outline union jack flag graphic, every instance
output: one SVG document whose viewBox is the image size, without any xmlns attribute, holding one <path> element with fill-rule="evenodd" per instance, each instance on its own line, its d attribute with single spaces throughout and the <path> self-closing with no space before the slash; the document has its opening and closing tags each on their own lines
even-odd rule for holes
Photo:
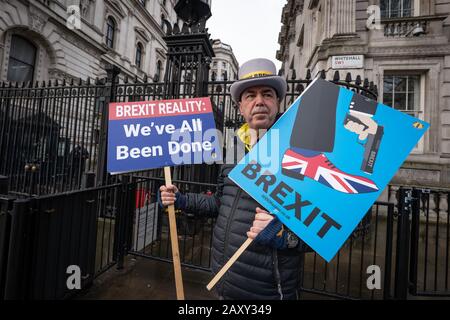
<svg viewBox="0 0 450 320">
<path fill-rule="evenodd" d="M 282 161 L 282 173 L 288 176 L 303 180 L 304 176 L 310 178 L 328 187 L 341 192 L 351 194 L 355 194 L 375 192 L 379 190 L 375 183 L 369 179 L 345 173 L 334 166 L 323 153 L 312 157 L 306 157 L 289 149 L 285 154 Z"/>
</svg>

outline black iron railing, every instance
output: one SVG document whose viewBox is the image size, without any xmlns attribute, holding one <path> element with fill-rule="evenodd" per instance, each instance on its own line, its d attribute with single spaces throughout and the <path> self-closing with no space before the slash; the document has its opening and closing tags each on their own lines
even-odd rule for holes
<svg viewBox="0 0 450 320">
<path fill-rule="evenodd" d="M 0 198 L 0 240 L 0 299 L 62 299 L 72 297 L 80 290 L 90 286 L 95 278 L 117 263 L 123 263 L 124 246 L 127 231 L 123 229 L 131 208 L 128 185 L 121 183 L 113 185 L 58 194 L 25 199 L 16 199 L 9 197 Z M 70 267 L 79 268 L 79 289 L 68 286 L 69 277 L 74 274 Z"/>
<path fill-rule="evenodd" d="M 136 79 L 132 82 L 126 77 L 119 83 L 117 68 L 111 68 L 107 79 L 86 82 L 82 81 L 68 83 L 55 81 L 44 83 L 1 84 L 0 91 L 0 174 L 8 177 L 8 185 L 11 192 L 32 195 L 56 194 L 62 192 L 82 189 L 83 181 L 88 178 L 96 180 L 96 185 L 106 185 L 117 181 L 106 175 L 107 105 L 111 102 L 124 102 L 163 99 L 169 95 L 168 86 L 176 86 L 177 98 L 194 98 L 198 93 L 198 81 L 184 72 L 172 82 L 140 82 Z M 233 132 L 242 125 L 243 120 L 236 105 L 231 99 L 229 88 L 233 82 L 225 78 L 223 82 L 212 79 L 205 84 L 205 94 L 211 98 L 217 127 L 225 136 L 229 129 Z M 215 182 L 217 168 L 212 170 L 205 166 L 190 166 L 176 172 L 175 179 L 196 181 L 208 183 Z M 330 81 L 375 99 L 377 95 L 377 87 L 367 80 L 362 81 L 358 76 L 354 81 L 348 73 L 345 80 L 341 82 L 338 71 Z M 313 81 L 309 71 L 305 79 L 295 79 L 295 71 L 288 81 L 289 90 L 282 104 L 281 112 L 285 110 L 303 91 Z M 145 173 L 150 176 L 163 176 L 160 170 Z M 325 78 L 325 72 L 321 72 L 320 76 Z"/>
<path fill-rule="evenodd" d="M 51 194 L 80 189 L 84 173 L 95 170 L 99 156 L 98 147 L 98 141 L 101 123 L 101 118 L 99 106 L 105 87 L 98 83 L 94 84 L 81 82 L 77 84 L 54 81 L 46 83 L 7 85 L 3 84 L 0 89 L 0 173 L 8 177 L 9 181 L 9 190 L 17 192 L 32 194 Z"/>
</svg>

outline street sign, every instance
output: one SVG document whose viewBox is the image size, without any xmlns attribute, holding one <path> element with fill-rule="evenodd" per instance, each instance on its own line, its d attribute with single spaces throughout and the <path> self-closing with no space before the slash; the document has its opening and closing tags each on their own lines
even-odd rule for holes
<svg viewBox="0 0 450 320">
<path fill-rule="evenodd" d="M 363 68 L 364 64 L 364 55 L 346 55 L 342 56 L 333 56 L 332 59 L 332 69 L 359 69 Z"/>
</svg>

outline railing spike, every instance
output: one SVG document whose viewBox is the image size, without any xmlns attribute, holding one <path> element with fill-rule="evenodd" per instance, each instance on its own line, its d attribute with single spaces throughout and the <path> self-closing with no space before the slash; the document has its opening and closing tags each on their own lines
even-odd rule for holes
<svg viewBox="0 0 450 320">
<path fill-rule="evenodd" d="M 352 82 L 352 77 L 350 72 L 348 72 L 346 76 L 345 82 L 349 83 Z"/>
<path fill-rule="evenodd" d="M 295 80 L 296 78 L 296 70 L 294 69 L 292 69 L 291 80 Z"/>
<path fill-rule="evenodd" d="M 190 30 L 187 24 L 188 23 L 184 23 L 182 27 L 182 34 L 189 34 L 190 32 Z"/>
<path fill-rule="evenodd" d="M 309 69 L 307 69 L 306 80 L 310 80 L 311 78 L 311 70 Z"/>
<path fill-rule="evenodd" d="M 333 81 L 337 82 L 338 81 L 340 80 L 340 74 L 338 70 L 336 70 L 333 77 Z"/>
<path fill-rule="evenodd" d="M 177 23 L 174 23 L 173 30 L 173 34 L 176 35 L 180 33 L 180 29 Z"/>
<path fill-rule="evenodd" d="M 83 83 L 83 81 L 81 77 L 80 76 L 78 83 L 78 84 L 80 87 Z"/>
<path fill-rule="evenodd" d="M 325 70 L 321 70 L 320 72 L 320 76 L 322 79 L 326 79 L 326 74 Z"/>
<path fill-rule="evenodd" d="M 369 82 L 368 78 L 365 78 L 363 83 L 363 87 L 366 88 L 370 87 L 369 86 Z"/>
<path fill-rule="evenodd" d="M 357 75 L 355 82 L 355 84 L 359 86 L 359 84 L 360 86 L 362 82 L 361 77 L 360 75 Z"/>
</svg>

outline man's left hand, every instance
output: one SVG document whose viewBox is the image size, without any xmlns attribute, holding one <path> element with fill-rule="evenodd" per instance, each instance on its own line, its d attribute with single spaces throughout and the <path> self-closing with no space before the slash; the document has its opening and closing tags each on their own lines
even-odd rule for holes
<svg viewBox="0 0 450 320">
<path fill-rule="evenodd" d="M 256 208 L 256 212 L 255 219 L 253 222 L 253 225 L 247 233 L 248 238 L 255 239 L 261 231 L 265 229 L 268 224 L 274 219 L 274 216 L 270 215 L 270 213 L 260 208 Z"/>
</svg>

